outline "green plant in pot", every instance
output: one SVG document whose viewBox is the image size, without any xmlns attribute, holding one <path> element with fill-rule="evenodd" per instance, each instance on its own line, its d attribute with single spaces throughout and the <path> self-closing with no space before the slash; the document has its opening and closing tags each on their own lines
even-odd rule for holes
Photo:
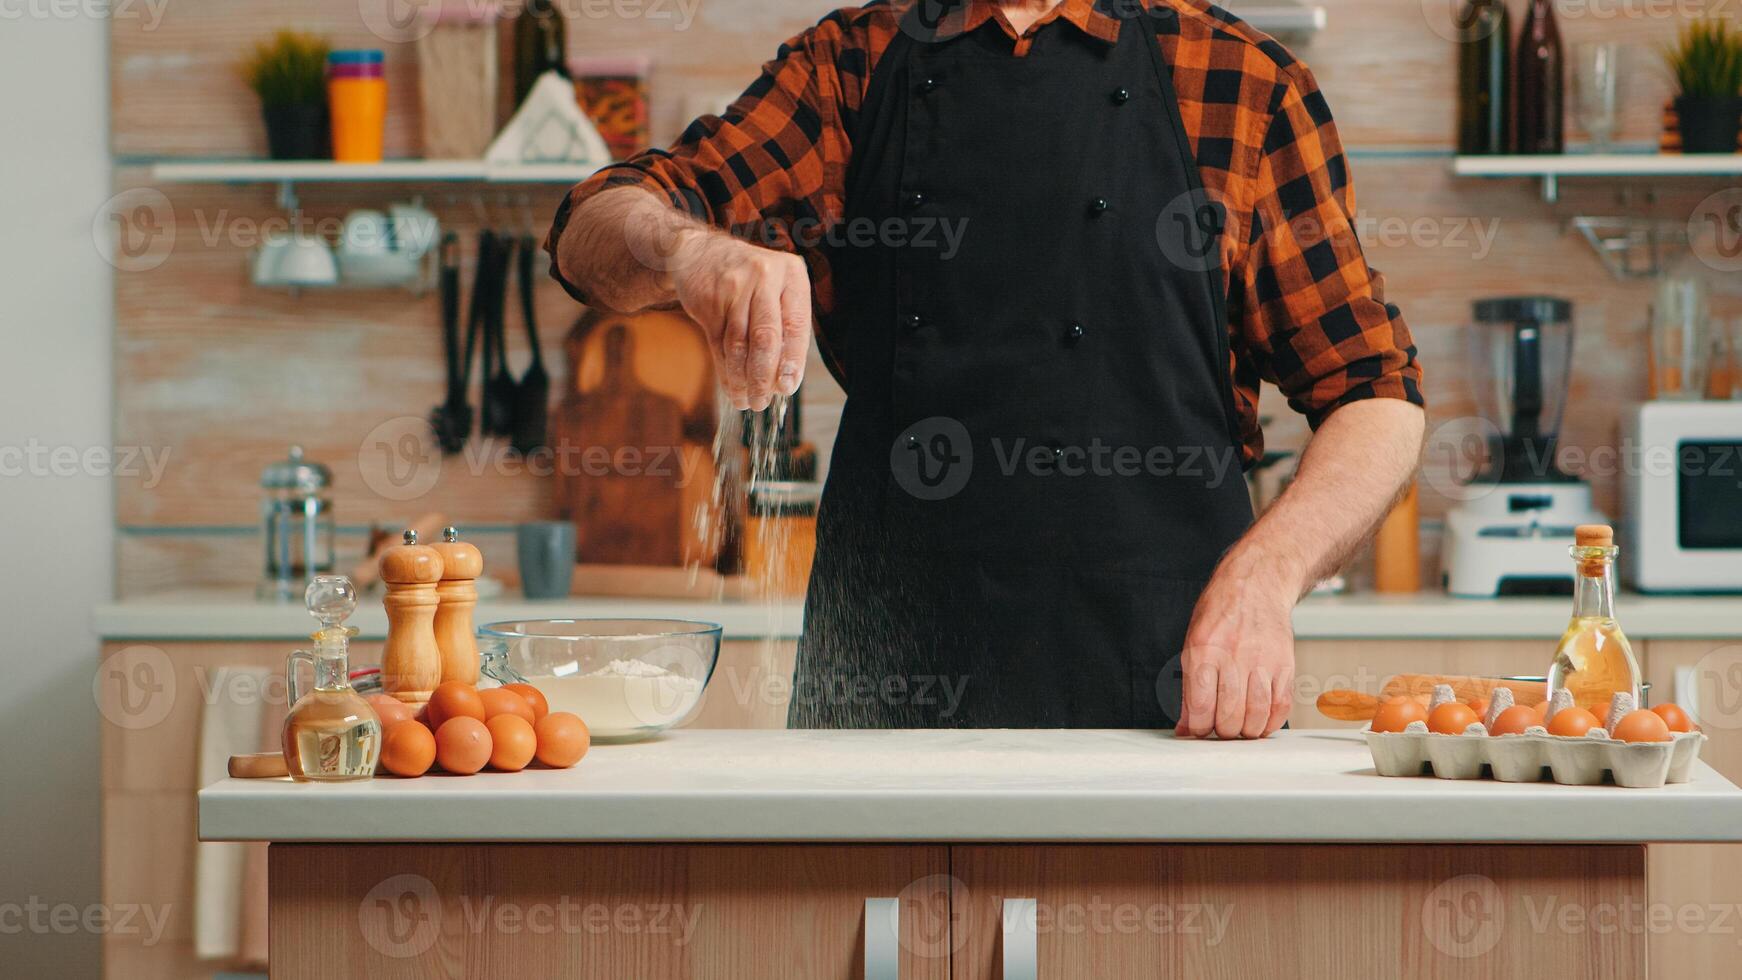
<svg viewBox="0 0 1742 980">
<path fill-rule="evenodd" d="M 313 35 L 286 30 L 278 32 L 270 42 L 260 42 L 243 66 L 243 76 L 260 99 L 271 159 L 327 159 L 331 157 L 325 74 L 329 48 L 328 41 Z"/>
<path fill-rule="evenodd" d="M 1735 153 L 1738 148 L 1738 132 L 1742 119 L 1742 31 L 1734 30 L 1728 21 L 1712 19 L 1692 22 L 1682 29 L 1677 43 L 1666 51 L 1665 57 L 1680 91 L 1674 102 L 1684 153 Z"/>
</svg>

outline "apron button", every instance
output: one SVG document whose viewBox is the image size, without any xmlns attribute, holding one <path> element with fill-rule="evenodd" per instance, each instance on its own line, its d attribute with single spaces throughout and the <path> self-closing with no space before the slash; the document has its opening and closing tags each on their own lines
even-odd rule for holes
<svg viewBox="0 0 1742 980">
<path fill-rule="evenodd" d="M 924 323 L 923 318 L 918 314 L 911 314 L 905 318 L 905 325 L 911 331 L 918 330 Z"/>
<path fill-rule="evenodd" d="M 921 82 L 919 88 L 922 93 L 928 94 L 936 90 L 938 83 L 936 79 L 928 77 Z"/>
<path fill-rule="evenodd" d="M 1091 212 L 1097 215 L 1103 213 L 1109 209 L 1110 205 L 1107 199 L 1100 197 L 1091 200 L 1090 207 Z"/>
<path fill-rule="evenodd" d="M 1065 340 L 1067 344 L 1073 345 L 1083 337 L 1085 331 L 1083 326 L 1079 323 L 1072 323 L 1067 328 L 1065 332 Z"/>
<path fill-rule="evenodd" d="M 1131 97 L 1131 92 L 1127 89 L 1122 87 L 1112 91 L 1111 98 L 1115 105 L 1122 105 L 1128 102 Z"/>
<path fill-rule="evenodd" d="M 926 201 L 925 195 L 920 192 L 916 191 L 908 194 L 905 199 L 905 203 L 909 208 L 916 209 L 922 206 Z"/>
</svg>

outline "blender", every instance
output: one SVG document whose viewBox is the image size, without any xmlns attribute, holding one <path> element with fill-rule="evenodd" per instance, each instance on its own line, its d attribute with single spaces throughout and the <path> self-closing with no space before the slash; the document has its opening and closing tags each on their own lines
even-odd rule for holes
<svg viewBox="0 0 1742 980">
<path fill-rule="evenodd" d="M 1573 329 L 1572 302 L 1557 297 L 1527 296 L 1476 300 L 1471 334 L 1473 378 L 1480 407 L 1490 424 L 1485 465 L 1455 495 L 1461 502 L 1447 513 L 1441 575 L 1448 593 L 1461 596 L 1532 595 L 1571 595 L 1574 581 L 1565 559 L 1577 525 L 1609 523 L 1593 506 L 1590 486 L 1559 468 L 1555 460 L 1556 441 L 1570 381 Z"/>
</svg>

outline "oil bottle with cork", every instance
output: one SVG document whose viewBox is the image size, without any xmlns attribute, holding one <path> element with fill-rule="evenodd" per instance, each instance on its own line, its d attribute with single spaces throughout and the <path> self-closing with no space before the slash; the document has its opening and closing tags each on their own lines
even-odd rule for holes
<svg viewBox="0 0 1742 980">
<path fill-rule="evenodd" d="M 297 650 L 287 658 L 288 690 L 292 703 L 282 730 L 283 758 L 290 777 L 298 781 L 348 781 L 372 778 L 381 749 L 381 724 L 374 710 L 348 683 L 348 643 L 358 630 L 341 624 L 356 610 L 357 592 L 349 579 L 341 575 L 316 576 L 305 589 L 306 607 L 322 626 L 312 635 L 313 651 Z M 298 682 L 298 664 L 305 662 L 312 668 L 313 686 L 305 691 Z"/>
<path fill-rule="evenodd" d="M 1617 621 L 1615 611 L 1615 561 L 1619 551 L 1613 542 L 1613 529 L 1606 525 L 1579 525 L 1575 530 L 1575 542 L 1568 550 L 1574 562 L 1574 602 L 1571 620 L 1557 647 L 1546 682 L 1550 693 L 1566 688 L 1575 704 L 1603 718 L 1617 692 L 1630 695 L 1634 704 L 1641 704 L 1641 670 L 1628 640 Z"/>
</svg>

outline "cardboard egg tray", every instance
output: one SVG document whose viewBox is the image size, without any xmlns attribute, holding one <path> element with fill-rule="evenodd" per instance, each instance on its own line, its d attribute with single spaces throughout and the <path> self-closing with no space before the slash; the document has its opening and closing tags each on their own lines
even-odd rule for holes
<svg viewBox="0 0 1742 980">
<path fill-rule="evenodd" d="M 1401 732 L 1364 732 L 1379 776 L 1434 776 L 1447 779 L 1475 779 L 1487 776 L 1506 782 L 1536 782 L 1548 778 L 1566 785 L 1601 785 L 1606 776 L 1622 787 L 1649 788 L 1687 781 L 1706 737 L 1699 732 L 1673 733 L 1671 742 L 1625 742 L 1605 737 L 1575 737 L 1552 736 L 1536 726 L 1521 734 L 1432 734 L 1418 721 Z"/>
</svg>

